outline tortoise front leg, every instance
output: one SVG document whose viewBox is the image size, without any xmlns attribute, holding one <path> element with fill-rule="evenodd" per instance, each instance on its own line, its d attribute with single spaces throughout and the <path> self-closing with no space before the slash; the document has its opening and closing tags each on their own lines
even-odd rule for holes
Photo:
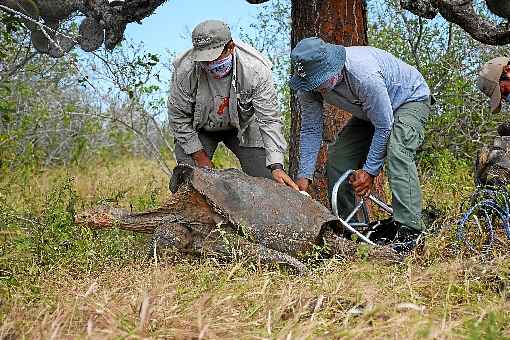
<svg viewBox="0 0 510 340">
<path fill-rule="evenodd" d="M 159 249 L 172 248 L 176 249 L 181 252 L 185 251 L 189 246 L 191 242 L 192 233 L 185 227 L 178 223 L 171 224 L 160 226 L 155 229 L 149 246 L 148 253 L 149 258 L 153 258 L 158 250 Z"/>
<path fill-rule="evenodd" d="M 326 228 L 323 235 L 324 244 L 334 256 L 339 256 L 345 259 L 352 259 L 360 257 L 360 245 L 362 244 L 340 237 L 331 230 Z M 367 244 L 363 244 L 367 249 L 365 255 L 371 259 L 378 259 L 387 262 L 395 263 L 402 262 L 403 258 L 390 247 L 376 246 L 372 246 Z"/>
<path fill-rule="evenodd" d="M 306 272 L 307 268 L 302 262 L 291 256 L 281 252 L 269 248 L 263 245 L 250 242 L 240 237 L 236 234 L 223 229 L 215 229 L 208 234 L 206 238 L 192 237 L 191 248 L 194 252 L 200 253 L 205 256 L 210 255 L 216 255 L 230 260 L 234 259 L 258 261 L 267 264 L 281 264 L 294 270 L 300 273 Z"/>
</svg>

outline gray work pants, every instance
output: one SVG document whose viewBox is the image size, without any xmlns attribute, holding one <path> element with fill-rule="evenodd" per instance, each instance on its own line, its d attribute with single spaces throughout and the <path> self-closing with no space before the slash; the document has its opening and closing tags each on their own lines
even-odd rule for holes
<svg viewBox="0 0 510 340">
<path fill-rule="evenodd" d="M 246 147 L 240 146 L 239 140 L 237 136 L 237 130 L 233 130 L 214 132 L 210 132 L 202 130 L 198 132 L 200 140 L 205 151 L 211 160 L 219 143 L 223 142 L 227 148 L 233 152 L 239 160 L 242 170 L 247 174 L 254 177 L 263 177 L 272 179 L 271 171 L 266 166 L 266 153 L 264 148 L 256 147 Z M 186 154 L 181 146 L 176 142 L 175 149 L 175 158 L 178 164 L 182 164 L 195 165 L 194 161 L 190 155 Z"/>
</svg>

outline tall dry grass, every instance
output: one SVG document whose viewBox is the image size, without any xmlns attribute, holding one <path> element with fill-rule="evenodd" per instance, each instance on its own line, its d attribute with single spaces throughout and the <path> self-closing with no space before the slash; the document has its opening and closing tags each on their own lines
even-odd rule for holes
<svg viewBox="0 0 510 340">
<path fill-rule="evenodd" d="M 240 263 L 219 265 L 211 261 L 193 261 L 155 266 L 137 262 L 122 267 L 110 266 L 101 272 L 77 275 L 65 269 L 43 275 L 37 280 L 42 289 L 38 301 L 25 301 L 22 295 L 14 296 L 0 332 L 4 337 L 10 334 L 26 338 L 213 338 L 217 339 L 260 338 L 296 339 L 321 337 L 376 338 L 477 338 L 477 336 L 495 339 L 509 337 L 510 305 L 508 293 L 508 257 L 500 257 L 482 265 L 477 260 L 451 261 L 423 267 L 411 259 L 403 266 L 384 267 L 367 262 L 345 263 L 332 260 L 323 264 L 313 273 L 300 277 L 264 268 L 250 268 Z"/>
<path fill-rule="evenodd" d="M 95 259 L 92 267 L 69 261 L 38 265 L 34 275 L 21 271 L 17 283 L 0 281 L 4 288 L 0 305 L 1 320 L 0 338 L 80 339 L 159 338 L 191 339 L 285 339 L 338 338 L 453 339 L 510 338 L 510 265 L 508 248 L 503 245 L 489 256 L 479 257 L 466 253 L 454 242 L 453 229 L 447 228 L 458 218 L 461 190 L 440 198 L 441 187 L 431 179 L 424 182 L 426 201 L 435 202 L 447 214 L 434 223 L 441 232 L 429 236 L 425 245 L 400 265 L 387 266 L 361 259 L 351 262 L 328 260 L 314 262 L 312 272 L 298 276 L 276 269 L 242 262 L 218 263 L 213 259 L 193 259 L 176 255 L 156 264 L 143 261 L 143 242 L 124 242 L 115 246 L 138 248 L 128 253 L 122 253 L 87 247 L 95 252 L 70 254 Z M 8 193 L 12 205 L 20 207 L 31 203 L 35 216 L 46 213 L 44 199 L 58 178 L 73 176 L 73 186 L 77 194 L 77 207 L 85 207 L 104 201 L 122 206 L 143 209 L 159 204 L 167 197 L 167 180 L 152 162 L 128 159 L 84 168 L 48 170 L 34 177 L 26 190 L 15 190 Z M 102 233 L 93 236 L 89 242 L 106 244 L 130 236 L 120 232 L 102 239 Z M 465 191 L 469 192 L 469 183 L 464 182 Z"/>
</svg>

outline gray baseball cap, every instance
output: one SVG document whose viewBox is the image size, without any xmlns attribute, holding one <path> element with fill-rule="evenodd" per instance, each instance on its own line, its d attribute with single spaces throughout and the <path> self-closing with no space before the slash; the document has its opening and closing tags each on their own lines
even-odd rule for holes
<svg viewBox="0 0 510 340">
<path fill-rule="evenodd" d="M 221 54 L 226 44 L 232 39 L 230 29 L 224 22 L 217 20 L 208 20 L 201 23 L 195 27 L 192 33 L 192 37 L 193 49 L 190 57 L 195 61 L 211 61 L 217 59 Z"/>
</svg>

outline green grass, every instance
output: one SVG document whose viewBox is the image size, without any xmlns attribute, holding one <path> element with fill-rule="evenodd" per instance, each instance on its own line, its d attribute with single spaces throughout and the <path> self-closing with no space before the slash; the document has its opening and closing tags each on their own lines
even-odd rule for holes
<svg viewBox="0 0 510 340">
<path fill-rule="evenodd" d="M 93 231 L 75 226 L 72 222 L 74 213 L 103 202 L 139 211 L 156 207 L 166 199 L 168 180 L 151 161 L 128 159 L 92 164 L 87 167 L 43 170 L 22 181 L 13 174 L 0 180 L 0 290 L 0 338 L 282 338 L 420 338 L 504 339 L 510 337 L 510 264 L 507 246 L 502 246 L 485 257 L 472 256 L 455 242 L 453 224 L 459 216 L 461 203 L 473 189 L 469 165 L 443 154 L 423 161 L 421 169 L 425 203 L 444 213 L 434 224 L 435 229 L 441 231 L 428 237 L 425 247 L 419 249 L 402 264 L 390 266 L 362 259 L 351 262 L 338 260 L 314 261 L 314 269 L 306 275 L 298 276 L 279 270 L 242 262 L 218 263 L 213 259 L 197 259 L 175 256 L 157 264 L 144 261 L 147 237 L 117 230 Z M 224 166 L 235 164 L 221 157 L 215 163 Z"/>
</svg>

